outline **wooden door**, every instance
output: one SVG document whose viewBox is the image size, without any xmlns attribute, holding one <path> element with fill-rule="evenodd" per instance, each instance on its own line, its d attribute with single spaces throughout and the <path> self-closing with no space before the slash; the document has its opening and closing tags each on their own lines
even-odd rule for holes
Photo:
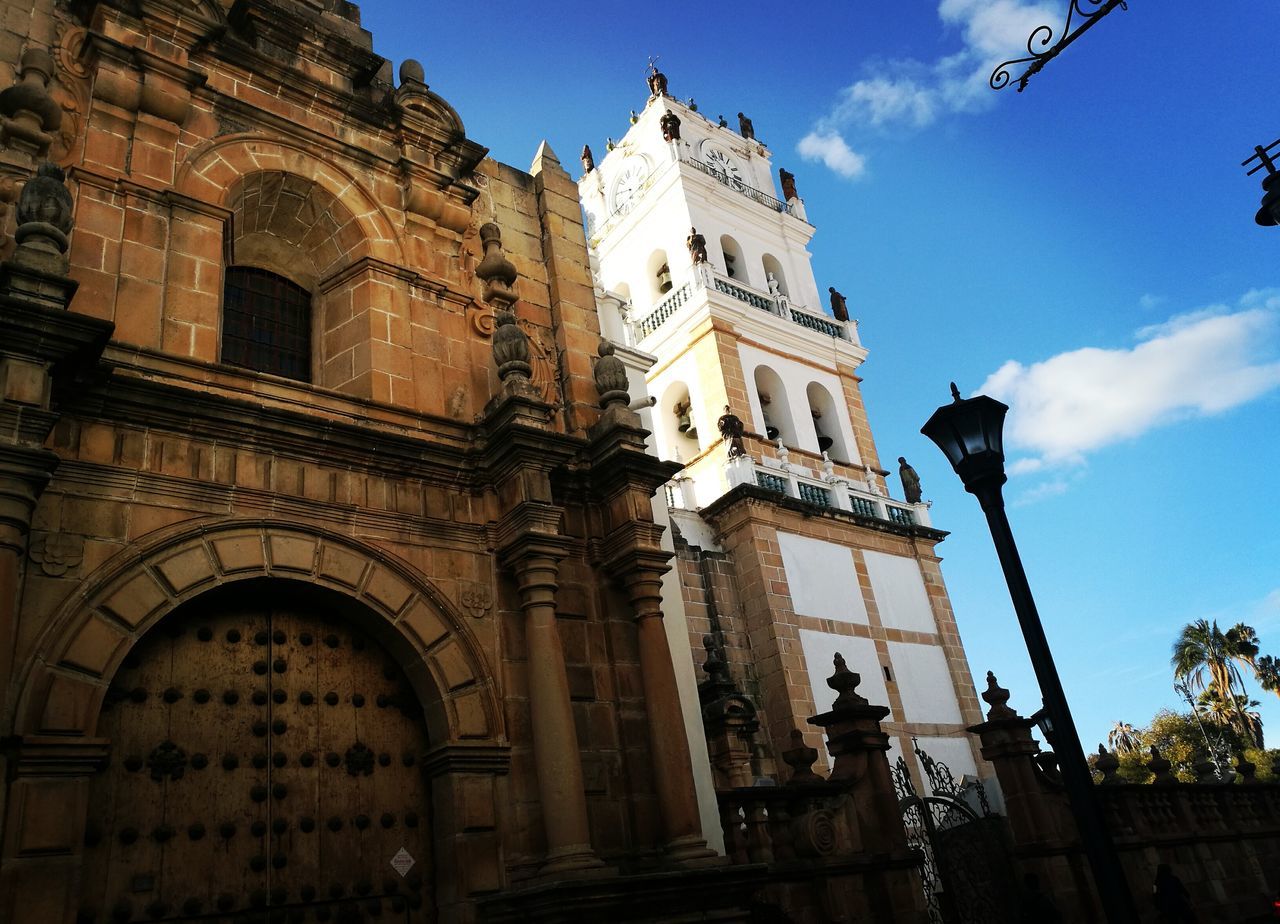
<svg viewBox="0 0 1280 924">
<path fill-rule="evenodd" d="M 388 921 L 424 924 L 434 920 L 427 789 L 418 764 L 427 747 L 420 708 L 398 664 L 373 639 L 295 594 L 290 602 L 264 592 L 251 602 L 226 596 L 175 612 L 138 644 L 114 680 L 99 722 L 99 734 L 111 740 L 111 761 L 92 784 L 80 916 L 83 924 L 137 921 Z"/>
</svg>

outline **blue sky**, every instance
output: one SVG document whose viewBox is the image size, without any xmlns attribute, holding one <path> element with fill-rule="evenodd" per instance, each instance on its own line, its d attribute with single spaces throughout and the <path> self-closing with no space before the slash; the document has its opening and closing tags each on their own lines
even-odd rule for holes
<svg viewBox="0 0 1280 924">
<path fill-rule="evenodd" d="M 1167 655 L 1180 625 L 1201 617 L 1254 624 L 1268 652 L 1280 655 L 1280 540 L 1272 520 L 1280 509 L 1280 231 L 1252 224 L 1261 189 L 1238 165 L 1256 145 L 1280 137 L 1272 77 L 1277 15 L 1271 0 L 1243 0 L 1218 7 L 1188 0 L 1130 0 L 1044 69 L 1022 94 L 986 90 L 986 77 L 1004 49 L 1042 21 L 1059 21 L 1068 0 L 947 0 L 897 4 L 812 2 L 779 12 L 776 4 L 486 3 L 461 16 L 457 6 L 366 0 L 361 11 L 379 54 L 423 61 L 427 82 L 458 109 L 471 137 L 504 161 L 526 169 L 544 137 L 576 175 L 578 150 L 626 132 L 628 110 L 644 105 L 646 56 L 658 54 L 674 95 L 695 98 L 704 114 L 747 112 L 778 166 L 791 168 L 817 233 L 811 248 L 818 282 L 844 291 L 871 353 L 863 387 L 882 460 L 905 455 L 919 471 L 938 526 L 953 531 L 939 551 L 974 673 L 994 669 L 1024 713 L 1036 708 L 1035 683 L 980 511 L 919 428 L 955 381 L 968 393 L 983 388 L 1012 405 L 1007 436 L 1016 472 L 1007 488 L 1011 520 L 1086 748 L 1120 718 L 1139 725 L 1173 701 Z M 1280 746 L 1280 697 L 1258 691 L 1270 740 Z"/>
</svg>

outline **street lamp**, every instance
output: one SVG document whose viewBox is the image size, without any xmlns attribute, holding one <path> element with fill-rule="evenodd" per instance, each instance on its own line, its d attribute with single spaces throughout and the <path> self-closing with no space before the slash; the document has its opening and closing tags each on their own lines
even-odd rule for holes
<svg viewBox="0 0 1280 924">
<path fill-rule="evenodd" d="M 1137 919 L 1132 897 L 1098 804 L 1091 776 L 1003 506 L 1002 487 L 1006 480 L 1002 439 L 1003 422 L 1009 407 L 985 395 L 963 400 L 955 383 L 951 384 L 953 403 L 938 408 L 920 431 L 940 447 L 963 482 L 966 491 L 975 495 L 983 508 L 1043 697 L 1045 718 L 1051 730 L 1060 773 L 1106 917 L 1109 924 L 1128 924 Z"/>
</svg>

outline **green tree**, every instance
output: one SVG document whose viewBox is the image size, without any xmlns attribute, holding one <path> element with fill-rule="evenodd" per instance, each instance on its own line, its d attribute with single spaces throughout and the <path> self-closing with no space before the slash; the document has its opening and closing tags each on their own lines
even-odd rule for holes
<svg viewBox="0 0 1280 924">
<path fill-rule="evenodd" d="M 1280 697 L 1280 660 L 1270 655 L 1266 655 L 1256 659 L 1254 666 L 1255 676 L 1263 690 L 1275 693 Z"/>
<path fill-rule="evenodd" d="M 1128 753 L 1141 747 L 1140 730 L 1127 722 L 1117 721 L 1108 734 L 1107 742 L 1109 750 L 1121 754 Z"/>
<path fill-rule="evenodd" d="M 1259 650 L 1257 635 L 1254 629 L 1240 622 L 1224 632 L 1217 623 L 1201 619 L 1184 626 L 1173 646 L 1171 661 L 1175 676 L 1202 692 L 1214 687 L 1233 718 L 1227 724 L 1248 736 L 1250 725 L 1246 707 L 1239 696 L 1245 689 L 1240 669 L 1242 665 L 1253 669 Z"/>
<path fill-rule="evenodd" d="M 1174 775 L 1183 782 L 1195 782 L 1194 766 L 1199 762 L 1212 759 L 1205 737 L 1206 732 L 1216 747 L 1220 744 L 1216 736 L 1222 736 L 1221 745 L 1230 753 L 1233 768 L 1241 751 L 1239 738 L 1234 729 L 1204 722 L 1204 733 L 1193 714 L 1160 710 L 1147 727 L 1134 729 L 1140 746 L 1132 750 L 1122 751 L 1113 747 L 1120 765 L 1116 774 L 1128 783 L 1151 783 L 1153 776 L 1146 766 L 1151 758 L 1150 751 L 1152 746 L 1159 749 L 1162 757 L 1170 761 Z M 1257 778 L 1261 781 L 1273 781 L 1271 770 L 1274 761 L 1280 757 L 1280 750 L 1266 750 L 1251 747 L 1244 749 L 1245 757 L 1256 766 Z M 1090 765 L 1096 759 L 1096 755 L 1090 755 Z"/>
</svg>

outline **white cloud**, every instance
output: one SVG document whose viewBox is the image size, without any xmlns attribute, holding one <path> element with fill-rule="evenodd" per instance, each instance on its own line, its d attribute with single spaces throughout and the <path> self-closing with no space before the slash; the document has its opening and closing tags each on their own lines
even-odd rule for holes
<svg viewBox="0 0 1280 924">
<path fill-rule="evenodd" d="M 1022 493 L 1013 501 L 1012 506 L 1017 507 L 1024 507 L 1048 498 L 1061 495 L 1067 492 L 1070 483 L 1064 478 L 1058 478 L 1042 483 L 1033 487 Z"/>
<path fill-rule="evenodd" d="M 1138 300 L 1139 307 L 1145 311 L 1151 311 L 1165 303 L 1166 297 L 1150 293 L 1145 293 Z"/>
<path fill-rule="evenodd" d="M 865 159 L 850 148 L 841 136 L 833 132 L 822 133 L 810 132 L 797 144 L 797 151 L 806 161 L 819 161 L 835 172 L 846 178 L 852 179 L 861 176 L 865 170 Z"/>
<path fill-rule="evenodd" d="M 1063 14 L 1059 4 L 1026 0 L 939 0 L 938 15 L 943 24 L 960 35 L 959 49 L 930 63 L 908 58 L 868 63 L 868 75 L 843 89 L 828 115 L 818 121 L 812 133 L 805 139 L 838 137 L 841 130 L 902 127 L 913 129 L 923 128 L 945 114 L 978 111 L 990 107 L 997 97 L 988 84 L 992 71 L 1000 62 L 1026 55 L 1028 39 L 1039 26 L 1048 25 L 1059 30 Z M 835 171 L 844 173 L 828 159 L 822 158 Z"/>
<path fill-rule="evenodd" d="M 1011 405 L 1005 437 L 1009 448 L 1030 454 L 1009 466 L 1012 473 L 1033 472 L 1047 466 L 1081 463 L 1086 454 L 1184 417 L 1216 415 L 1252 400 L 1280 386 L 1280 361 L 1276 361 L 1277 329 L 1280 324 L 1280 289 L 1248 292 L 1235 307 L 1217 306 L 1173 317 L 1166 322 L 1141 329 L 1132 348 L 1088 347 L 1064 352 L 1028 366 L 1011 359 L 990 376 L 979 390 Z"/>
</svg>

